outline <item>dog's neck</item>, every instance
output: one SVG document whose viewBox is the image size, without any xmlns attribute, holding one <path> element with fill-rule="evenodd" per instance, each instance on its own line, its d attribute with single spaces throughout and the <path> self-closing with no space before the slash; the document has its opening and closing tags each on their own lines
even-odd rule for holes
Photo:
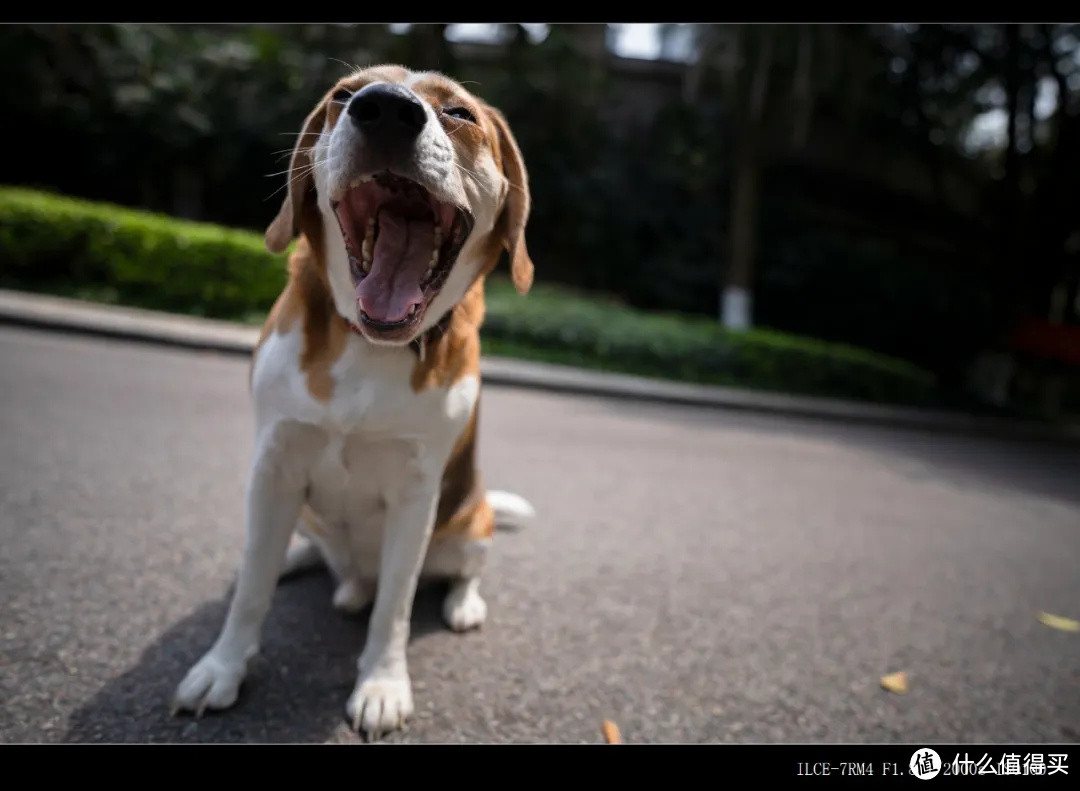
<svg viewBox="0 0 1080 791">
<path fill-rule="evenodd" d="M 421 362 L 425 359 L 428 346 L 438 341 L 446 331 L 449 326 L 453 313 L 452 307 L 434 324 L 410 342 L 409 347 L 418 357 Z M 359 336 L 363 337 L 362 329 L 354 323 L 346 319 L 351 331 Z"/>
</svg>

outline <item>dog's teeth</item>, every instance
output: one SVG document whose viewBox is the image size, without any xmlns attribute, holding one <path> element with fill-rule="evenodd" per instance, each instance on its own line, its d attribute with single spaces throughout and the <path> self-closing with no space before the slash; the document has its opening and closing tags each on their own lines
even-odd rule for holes
<svg viewBox="0 0 1080 791">
<path fill-rule="evenodd" d="M 362 247 L 362 258 L 361 265 L 364 272 L 369 272 L 372 261 L 376 221 L 374 217 L 369 217 L 367 224 L 366 232 Z"/>
<path fill-rule="evenodd" d="M 427 269 L 427 274 L 430 275 L 438 263 L 440 251 L 442 243 L 442 229 L 440 225 L 436 224 L 434 229 L 433 238 L 433 247 L 431 257 Z"/>
</svg>

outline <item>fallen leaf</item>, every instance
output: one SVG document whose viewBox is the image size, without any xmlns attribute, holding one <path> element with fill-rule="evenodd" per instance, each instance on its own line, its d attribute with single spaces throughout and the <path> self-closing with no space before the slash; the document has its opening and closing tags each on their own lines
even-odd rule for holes
<svg viewBox="0 0 1080 791">
<path fill-rule="evenodd" d="M 622 742 L 620 733 L 616 724 L 609 720 L 605 720 L 602 726 L 602 730 L 605 741 L 608 744 L 621 744 Z"/>
<path fill-rule="evenodd" d="M 1039 621 L 1048 627 L 1064 631 L 1075 632 L 1080 630 L 1080 621 L 1060 616 L 1054 615 L 1044 612 L 1040 612 L 1037 617 Z"/>
<path fill-rule="evenodd" d="M 906 672 L 900 671 L 881 677 L 881 685 L 887 690 L 897 694 L 906 694 L 908 691 Z"/>
</svg>

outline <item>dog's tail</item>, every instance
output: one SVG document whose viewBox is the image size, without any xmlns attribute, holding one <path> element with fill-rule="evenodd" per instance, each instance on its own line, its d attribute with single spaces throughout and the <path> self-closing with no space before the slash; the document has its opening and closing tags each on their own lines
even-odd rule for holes
<svg viewBox="0 0 1080 791">
<path fill-rule="evenodd" d="M 510 492 L 498 490 L 487 490 L 486 495 L 487 501 L 494 511 L 496 527 L 500 529 L 515 530 L 521 529 L 535 517 L 535 511 L 531 504 L 521 496 Z"/>
</svg>

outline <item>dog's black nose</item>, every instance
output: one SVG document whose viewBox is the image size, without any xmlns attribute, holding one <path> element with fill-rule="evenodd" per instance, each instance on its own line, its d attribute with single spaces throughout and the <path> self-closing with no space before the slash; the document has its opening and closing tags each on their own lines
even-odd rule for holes
<svg viewBox="0 0 1080 791">
<path fill-rule="evenodd" d="M 347 108 L 347 113 L 368 138 L 370 142 L 401 142 L 414 139 L 424 127 L 427 117 L 422 103 L 406 88 L 397 84 L 375 83 L 364 88 L 353 96 Z"/>
</svg>

